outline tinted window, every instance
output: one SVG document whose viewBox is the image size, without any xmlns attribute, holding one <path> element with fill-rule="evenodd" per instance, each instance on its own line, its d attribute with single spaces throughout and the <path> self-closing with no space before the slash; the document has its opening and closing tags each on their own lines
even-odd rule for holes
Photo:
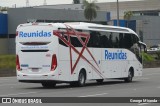
<svg viewBox="0 0 160 106">
<path fill-rule="evenodd" d="M 112 42 L 113 48 L 119 48 L 119 33 L 114 33 L 116 32 L 112 33 Z"/>
<path fill-rule="evenodd" d="M 100 47 L 100 33 L 96 31 L 90 31 L 90 38 L 88 43 L 88 47 Z"/>
<path fill-rule="evenodd" d="M 134 45 L 132 44 L 138 43 L 139 39 L 136 35 L 127 33 L 121 33 L 113 32 L 97 31 L 91 31 L 79 30 L 77 29 L 75 30 L 83 33 L 90 34 L 90 38 L 87 45 L 88 47 L 101 48 L 125 48 L 129 49 Z M 72 36 L 70 37 L 71 41 L 71 44 L 75 47 L 82 47 L 82 45 L 78 38 L 76 36 Z M 64 46 L 67 46 L 63 41 L 59 40 L 59 43 Z M 82 37 L 81 36 L 81 39 L 84 43 L 86 39 L 87 38 Z M 63 37 L 67 40 L 68 40 L 66 35 Z"/>
<path fill-rule="evenodd" d="M 67 46 L 60 38 L 59 40 L 59 44 L 63 46 L 66 46 L 67 48 Z M 67 40 L 68 42 L 68 37 L 63 35 L 63 38 Z"/>
<path fill-rule="evenodd" d="M 124 41 L 123 39 L 124 44 L 124 48 L 125 48 L 129 49 L 133 44 L 133 40 L 131 34 L 126 33 L 125 35 L 124 33 Z"/>
<path fill-rule="evenodd" d="M 125 48 L 124 37 L 124 33 L 119 33 L 119 48 Z"/>
<path fill-rule="evenodd" d="M 72 36 L 70 37 L 71 43 L 74 47 L 82 47 L 82 45 L 80 41 L 79 41 L 77 37 L 73 36 L 75 37 Z"/>
</svg>

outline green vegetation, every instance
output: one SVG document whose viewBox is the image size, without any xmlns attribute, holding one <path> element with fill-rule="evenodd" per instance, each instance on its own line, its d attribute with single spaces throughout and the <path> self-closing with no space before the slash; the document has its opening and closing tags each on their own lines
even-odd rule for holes
<svg viewBox="0 0 160 106">
<path fill-rule="evenodd" d="M 143 58 L 143 61 L 146 62 L 151 62 L 155 60 L 153 56 L 149 54 L 143 52 L 142 54 Z"/>
<path fill-rule="evenodd" d="M 7 11 L 8 9 L 8 7 L 1 7 L 0 5 L 0 11 Z"/>
<path fill-rule="evenodd" d="M 160 51 L 157 51 L 156 54 L 157 55 L 156 59 L 159 60 L 160 60 Z"/>
<path fill-rule="evenodd" d="M 133 12 L 131 11 L 128 11 L 124 12 L 124 19 L 127 20 L 127 27 L 128 27 L 130 19 L 133 15 Z"/>
<path fill-rule="evenodd" d="M 124 13 L 124 19 L 129 20 L 131 20 L 129 19 L 133 16 L 133 12 L 131 11 L 127 11 L 125 12 Z"/>
<path fill-rule="evenodd" d="M 15 70 L 16 64 L 16 56 L 14 55 L 0 55 L 0 69 L 11 69 Z"/>
<path fill-rule="evenodd" d="M 84 15 L 87 20 L 91 21 L 97 17 L 97 10 L 100 8 L 95 4 L 96 0 L 94 0 L 91 2 L 92 1 L 89 2 L 85 0 L 83 2 L 84 11 Z"/>
</svg>

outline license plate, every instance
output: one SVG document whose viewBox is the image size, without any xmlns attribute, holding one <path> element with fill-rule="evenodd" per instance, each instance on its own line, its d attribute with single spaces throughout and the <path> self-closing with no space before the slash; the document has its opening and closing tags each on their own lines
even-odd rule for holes
<svg viewBox="0 0 160 106">
<path fill-rule="evenodd" d="M 38 72 L 40 70 L 38 68 L 34 68 L 34 70 L 32 67 L 32 72 Z"/>
</svg>

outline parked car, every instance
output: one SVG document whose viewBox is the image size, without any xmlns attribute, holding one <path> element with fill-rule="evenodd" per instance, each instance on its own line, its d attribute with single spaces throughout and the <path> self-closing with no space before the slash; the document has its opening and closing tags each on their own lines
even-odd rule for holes
<svg viewBox="0 0 160 106">
<path fill-rule="evenodd" d="M 151 46 L 150 49 L 146 50 L 149 51 L 160 51 L 160 46 L 158 45 L 153 45 L 155 46 Z"/>
</svg>

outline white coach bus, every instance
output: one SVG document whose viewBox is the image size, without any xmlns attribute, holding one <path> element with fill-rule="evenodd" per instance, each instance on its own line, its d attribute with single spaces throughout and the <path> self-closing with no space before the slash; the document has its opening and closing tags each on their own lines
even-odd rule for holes
<svg viewBox="0 0 160 106">
<path fill-rule="evenodd" d="M 111 26 L 96 24 L 80 22 L 76 22 L 74 23 L 32 23 L 22 24 L 17 27 L 16 38 L 16 63 L 17 77 L 20 82 L 41 83 L 43 87 L 54 87 L 58 83 L 70 83 L 70 85 L 84 86 L 87 79 L 88 80 L 96 80 L 97 82 L 101 82 L 105 79 L 111 78 L 124 80 L 126 82 L 132 82 L 132 78 L 136 76 L 142 76 L 142 67 L 141 48 L 144 43 L 140 42 L 137 34 L 133 31 L 131 29 L 120 27 Z"/>
</svg>

